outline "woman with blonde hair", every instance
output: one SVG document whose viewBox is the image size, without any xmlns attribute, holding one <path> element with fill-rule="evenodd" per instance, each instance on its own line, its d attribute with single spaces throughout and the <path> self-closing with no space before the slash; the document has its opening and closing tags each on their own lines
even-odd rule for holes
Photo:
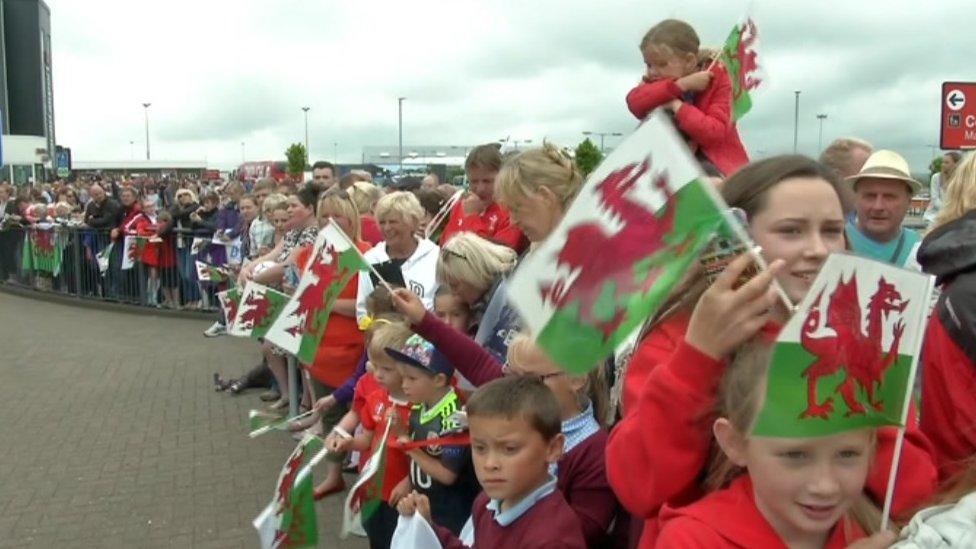
<svg viewBox="0 0 976 549">
<path fill-rule="evenodd" d="M 572 159 L 553 144 L 545 142 L 542 147 L 530 149 L 518 154 L 503 165 L 497 176 L 496 193 L 500 202 L 509 209 L 513 223 L 523 232 L 533 246 L 546 239 L 560 222 L 569 206 L 580 190 L 583 180 L 582 174 Z"/>
<path fill-rule="evenodd" d="M 340 292 L 330 313 L 327 326 L 312 363 L 302 365 L 306 372 L 309 383 L 305 385 L 311 403 L 335 392 L 355 371 L 364 350 L 364 337 L 355 319 L 358 285 L 355 280 L 351 280 Z M 317 214 L 319 227 L 324 227 L 332 221 L 349 237 L 361 252 L 365 252 L 372 247 L 361 239 L 359 213 L 349 193 L 337 187 L 333 187 L 321 195 L 318 203 Z M 317 435 L 330 432 L 347 411 L 347 407 L 340 404 L 322 413 L 315 413 L 306 421 L 294 426 L 310 428 L 309 433 Z M 341 474 L 342 454 L 330 454 L 326 459 L 326 476 L 318 488 L 319 494 L 326 494 L 341 490 L 345 487 Z M 314 246 L 306 245 L 296 255 L 296 265 L 303 270 L 309 266 Z"/>
<path fill-rule="evenodd" d="M 925 237 L 918 251 L 918 260 L 924 272 L 934 275 L 941 292 L 927 329 L 922 360 L 922 430 L 932 441 L 940 471 L 940 478 L 944 480 L 959 471 L 976 452 L 976 402 L 972 397 L 976 382 L 976 153 L 969 152 L 956 169 L 945 190 L 945 202 L 931 230 Z"/>
<path fill-rule="evenodd" d="M 462 232 L 455 235 L 443 246 L 437 264 L 437 276 L 440 283 L 449 286 L 452 292 L 463 300 L 469 307 L 477 323 L 477 328 L 472 334 L 476 342 L 484 347 L 500 360 L 504 360 L 511 337 L 520 330 L 520 320 L 516 311 L 510 307 L 506 296 L 508 275 L 515 269 L 517 262 L 516 253 L 508 247 L 493 243 L 472 233 Z"/>
<path fill-rule="evenodd" d="M 397 191 L 386 195 L 379 200 L 375 209 L 384 240 L 364 254 L 365 259 L 381 273 L 403 279 L 386 282 L 400 282 L 419 296 L 428 309 L 432 308 L 437 287 L 436 268 L 440 248 L 430 240 L 416 236 L 426 213 L 417 199 L 411 192 Z M 356 310 L 357 320 L 361 321 L 366 315 L 366 297 L 370 295 L 378 281 L 374 281 L 372 273 L 364 272 L 359 274 L 359 285 Z"/>
</svg>

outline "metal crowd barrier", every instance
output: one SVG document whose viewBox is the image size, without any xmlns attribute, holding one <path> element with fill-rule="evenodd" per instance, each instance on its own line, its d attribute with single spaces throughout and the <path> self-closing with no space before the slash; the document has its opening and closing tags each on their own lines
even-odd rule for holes
<svg viewBox="0 0 976 549">
<path fill-rule="evenodd" d="M 117 302 L 146 307 L 162 307 L 214 311 L 220 308 L 215 295 L 219 288 L 208 282 L 202 282 L 197 279 L 195 264 L 197 256 L 191 248 L 193 237 L 188 231 L 175 231 L 171 237 L 143 244 L 154 247 L 157 260 L 151 266 L 144 250 L 130 262 L 124 260 L 123 236 L 112 242 L 109 230 L 44 224 L 31 227 L 10 227 L 0 230 L 0 283 L 92 300 Z"/>
</svg>

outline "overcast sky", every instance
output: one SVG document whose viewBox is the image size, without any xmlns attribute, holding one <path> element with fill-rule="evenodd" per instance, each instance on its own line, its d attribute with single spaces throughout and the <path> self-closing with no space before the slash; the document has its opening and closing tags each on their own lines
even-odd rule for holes
<svg viewBox="0 0 976 549">
<path fill-rule="evenodd" d="M 58 143 L 72 148 L 75 160 L 125 160 L 146 155 L 142 102 L 149 102 L 150 136 L 153 159 L 206 159 L 211 166 L 232 167 L 240 162 L 245 141 L 247 160 L 283 159 L 287 144 L 304 140 L 303 106 L 309 106 L 310 159 L 332 159 L 336 142 L 340 162 L 358 162 L 362 146 L 397 144 L 397 97 L 404 96 L 404 144 L 471 145 L 507 137 L 576 145 L 585 130 L 629 133 L 636 125 L 623 100 L 645 69 L 637 47 L 644 32 L 662 18 L 675 17 L 691 22 L 705 45 L 720 45 L 747 8 L 745 2 L 572 0 L 426 1 L 199 0 L 158 2 L 46 0 L 52 11 L 55 112 Z M 739 129 L 754 158 L 793 150 L 794 90 L 801 90 L 799 136 L 800 152 L 818 154 L 818 113 L 826 113 L 823 141 L 850 134 L 905 154 L 915 171 L 923 171 L 933 145 L 938 146 L 940 91 L 943 80 L 976 80 L 972 0 L 923 2 L 915 1 L 753 2 L 752 13 L 761 33 L 760 58 L 767 78 Z"/>
</svg>

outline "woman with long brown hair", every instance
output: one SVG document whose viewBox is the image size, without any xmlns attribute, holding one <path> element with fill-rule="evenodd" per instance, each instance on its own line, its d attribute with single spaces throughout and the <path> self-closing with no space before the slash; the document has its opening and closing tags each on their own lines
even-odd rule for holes
<svg viewBox="0 0 976 549">
<path fill-rule="evenodd" d="M 701 481 L 711 446 L 711 422 L 716 404 L 718 382 L 741 345 L 753 339 L 772 339 L 791 314 L 779 298 L 772 284 L 774 278 L 794 304 L 805 296 L 829 253 L 846 250 L 841 183 L 827 168 L 801 155 L 773 157 L 744 167 L 724 183 L 720 192 L 728 205 L 744 210 L 750 234 L 770 267 L 742 284 L 742 276 L 754 261 L 746 255 L 734 260 L 711 285 L 703 275 L 689 281 L 654 324 L 637 349 L 625 375 L 624 418 L 613 430 L 607 448 L 608 478 L 622 504 L 635 516 L 646 519 L 641 547 L 653 547 L 656 538 L 657 516 L 664 504 L 675 506 L 693 502 L 702 495 Z M 902 471 L 911 471 L 898 477 L 894 509 L 896 514 L 929 496 L 934 489 L 935 474 L 925 437 L 910 423 L 905 440 Z M 867 491 L 879 501 L 885 494 L 896 429 L 879 429 L 877 457 L 867 483 Z"/>
</svg>

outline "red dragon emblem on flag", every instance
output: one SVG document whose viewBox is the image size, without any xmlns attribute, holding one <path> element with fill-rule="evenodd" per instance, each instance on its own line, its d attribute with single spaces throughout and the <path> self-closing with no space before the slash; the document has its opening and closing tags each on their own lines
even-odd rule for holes
<svg viewBox="0 0 976 549">
<path fill-rule="evenodd" d="M 53 256 L 55 252 L 55 235 L 53 231 L 34 230 L 31 234 L 32 245 L 33 245 L 35 251 L 35 255 L 47 257 L 49 256 Z"/>
<path fill-rule="evenodd" d="M 756 88 L 761 84 L 761 79 L 755 76 L 758 71 L 757 53 L 754 48 L 758 35 L 757 28 L 752 19 L 748 19 L 740 28 L 740 40 L 738 46 L 737 56 L 741 64 L 738 74 L 738 84 L 737 89 L 740 95 L 745 92 Z"/>
<path fill-rule="evenodd" d="M 649 290 L 657 278 L 654 274 L 643 280 L 636 276 L 632 266 L 651 257 L 660 250 L 670 248 L 663 238 L 674 228 L 676 200 L 665 173 L 658 174 L 650 184 L 666 197 L 662 214 L 657 214 L 629 195 L 649 171 L 649 159 L 639 164 L 632 163 L 613 172 L 595 187 L 606 212 L 620 225 L 620 230 L 611 234 L 605 226 L 598 222 L 586 222 L 573 227 L 567 234 L 565 245 L 556 258 L 557 268 L 567 268 L 571 273 L 540 289 L 543 299 L 560 308 L 578 304 L 581 323 L 597 327 L 608 339 L 626 318 L 626 297 Z"/>
<path fill-rule="evenodd" d="M 340 270 L 339 252 L 327 243 L 322 248 L 320 254 L 312 258 L 309 270 L 316 278 L 315 282 L 306 287 L 298 299 L 298 306 L 290 315 L 301 320 L 298 324 L 286 330 L 290 334 L 297 336 L 316 332 L 318 328 L 317 313 L 325 305 L 328 292 L 334 281 L 342 274 Z"/>
<path fill-rule="evenodd" d="M 834 399 L 832 395 L 821 402 L 818 397 L 818 384 L 821 379 L 843 371 L 846 376 L 836 390 L 848 408 L 847 417 L 866 414 L 865 406 L 857 399 L 858 388 L 866 394 L 868 404 L 878 411 L 884 411 L 884 402 L 876 397 L 876 392 L 884 379 L 885 373 L 896 362 L 905 324 L 900 318 L 893 327 L 891 346 L 886 354 L 882 347 L 883 331 L 887 316 L 892 313 L 903 313 L 909 301 L 903 299 L 894 285 L 881 278 L 876 291 L 869 300 L 867 311 L 867 334 L 863 328 L 863 315 L 858 295 L 856 275 L 852 275 L 848 282 L 840 281 L 830 298 L 826 313 L 826 325 L 835 332 L 835 336 L 814 338 L 821 321 L 822 312 L 819 305 L 812 307 L 805 320 L 800 342 L 803 348 L 817 357 L 816 361 L 807 367 L 802 375 L 807 378 L 808 388 L 807 408 L 799 417 L 828 419 L 834 408 Z M 813 303 L 819 304 L 823 295 L 822 290 Z"/>
<path fill-rule="evenodd" d="M 244 309 L 241 315 L 241 326 L 252 329 L 256 328 L 265 327 L 272 319 L 270 315 L 271 311 L 271 301 L 264 295 L 260 295 L 256 293 L 250 293 L 243 303 Z"/>
<path fill-rule="evenodd" d="M 301 525 L 304 518 L 295 506 L 291 506 L 292 493 L 295 481 L 301 468 L 304 456 L 303 452 L 290 457 L 286 465 L 286 470 L 278 489 L 277 499 L 279 504 L 275 515 L 282 516 L 288 507 L 293 507 L 292 521 L 287 530 L 276 530 L 273 547 L 289 547 L 304 540 L 293 539 L 295 535 L 303 532 Z"/>
</svg>

